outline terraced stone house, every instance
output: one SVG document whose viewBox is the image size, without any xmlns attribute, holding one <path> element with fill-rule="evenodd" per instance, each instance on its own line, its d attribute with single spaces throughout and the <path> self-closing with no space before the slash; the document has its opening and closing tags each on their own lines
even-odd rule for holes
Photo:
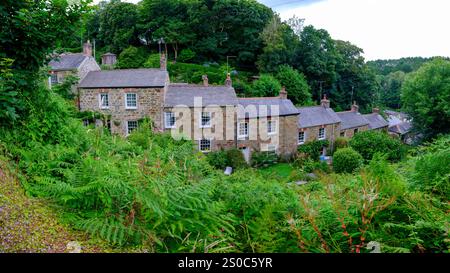
<svg viewBox="0 0 450 273">
<path fill-rule="evenodd" d="M 78 77 L 81 82 L 87 74 L 92 71 L 99 71 L 100 67 L 97 63 L 95 59 L 92 55 L 92 45 L 88 40 L 83 46 L 83 53 L 68 53 L 60 54 L 56 56 L 49 62 L 50 70 L 50 76 L 48 81 L 49 87 L 62 83 L 68 75 L 74 75 Z"/>
<path fill-rule="evenodd" d="M 336 113 L 331 109 L 329 101 L 325 96 L 320 106 L 296 108 L 288 98 L 287 91 L 283 88 L 277 97 L 238 98 L 232 84 L 230 75 L 227 76 L 223 85 L 217 86 L 209 85 L 207 75 L 203 75 L 203 84 L 171 83 L 166 68 L 166 59 L 162 53 L 160 69 L 133 69 L 89 71 L 78 84 L 79 111 L 90 111 L 102 113 L 109 118 L 103 126 L 107 126 L 113 134 L 127 135 L 137 128 L 140 120 L 147 118 L 152 119 L 154 131 L 168 132 L 175 138 L 184 138 L 192 140 L 196 143 L 199 151 L 208 152 L 224 149 L 237 148 L 242 151 L 246 160 L 250 160 L 252 153 L 256 151 L 273 151 L 285 158 L 290 158 L 297 152 L 298 146 L 316 140 L 328 140 L 332 147 L 336 138 L 340 136 L 352 137 L 357 131 L 384 128 L 376 113 L 364 116 L 359 113 L 356 104 L 352 106 L 352 111 Z"/>
</svg>

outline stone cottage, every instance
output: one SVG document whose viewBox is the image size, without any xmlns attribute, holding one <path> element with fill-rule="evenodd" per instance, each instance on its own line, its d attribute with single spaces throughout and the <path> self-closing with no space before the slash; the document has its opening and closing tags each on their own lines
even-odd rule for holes
<svg viewBox="0 0 450 273">
<path fill-rule="evenodd" d="M 228 73 L 224 85 L 216 86 L 209 85 L 207 74 L 203 76 L 203 84 L 170 83 L 165 57 L 162 53 L 160 69 L 122 69 L 118 70 L 90 71 L 83 77 L 78 86 L 79 110 L 98 112 L 108 117 L 103 125 L 108 127 L 112 133 L 126 136 L 138 127 L 139 121 L 145 118 L 151 118 L 154 130 L 160 132 L 168 132 L 175 138 L 183 138 L 193 140 L 197 145 L 199 151 L 207 152 L 233 148 L 237 148 L 242 151 L 247 161 L 251 159 L 251 154 L 256 151 L 273 151 L 283 157 L 288 158 L 294 155 L 300 145 L 316 140 L 328 140 L 333 148 L 335 139 L 340 136 L 352 137 L 356 132 L 371 129 L 385 129 L 383 118 L 376 113 L 364 116 L 358 112 L 358 106 L 354 104 L 351 111 L 336 113 L 331 109 L 329 100 L 325 97 L 319 106 L 296 108 L 287 97 L 287 92 L 284 87 L 277 97 L 238 98 L 232 84 L 231 78 Z"/>
<path fill-rule="evenodd" d="M 242 150 L 245 158 L 248 159 L 253 151 L 273 151 L 285 158 L 289 158 L 295 154 L 297 150 L 297 137 L 295 133 L 297 126 L 299 111 L 287 97 L 287 91 L 283 88 L 280 92 L 279 97 L 249 98 L 240 98 L 239 102 L 237 132 L 237 142 L 238 148 Z"/>
<path fill-rule="evenodd" d="M 175 138 L 182 137 L 196 141 L 199 151 L 206 152 L 232 148 L 236 146 L 236 117 L 238 101 L 234 88 L 232 88 L 231 83 L 223 86 L 209 86 L 207 76 L 203 76 L 203 85 L 176 83 L 168 85 L 163 104 L 164 108 L 164 130 L 170 132 Z"/>
<path fill-rule="evenodd" d="M 340 136 L 343 137 L 352 138 L 356 133 L 369 130 L 369 122 L 364 116 L 359 113 L 359 107 L 355 102 L 352 106 L 351 111 L 339 112 L 336 113 L 339 118 L 341 122 Z"/>
<path fill-rule="evenodd" d="M 379 110 L 378 108 L 374 108 L 371 114 L 367 114 L 362 116 L 369 122 L 369 128 L 370 130 L 374 130 L 388 132 L 388 129 L 389 123 L 380 115 Z"/>
<path fill-rule="evenodd" d="M 168 89 L 169 77 L 167 71 L 158 69 L 125 69 L 121 70 L 90 71 L 78 86 L 79 106 L 80 111 L 95 111 L 110 116 L 111 120 L 107 125 L 113 134 L 127 135 L 138 126 L 138 121 L 147 117 L 151 118 L 154 123 L 155 129 L 159 130 L 163 130 L 163 114 L 164 96 Z"/>
<path fill-rule="evenodd" d="M 333 148 L 335 139 L 339 136 L 341 128 L 341 121 L 337 114 L 330 107 L 330 102 L 325 96 L 322 100 L 320 106 L 304 107 L 298 108 L 300 114 L 298 120 L 298 145 L 302 145 L 306 143 L 318 140 L 328 140 L 331 146 Z"/>
<path fill-rule="evenodd" d="M 49 62 L 50 70 L 50 76 L 48 81 L 49 87 L 59 84 L 63 82 L 65 77 L 69 75 L 76 75 L 80 81 L 91 71 L 99 71 L 100 67 L 97 63 L 95 59 L 92 55 L 92 45 L 88 40 L 83 46 L 83 53 L 66 53 L 58 55 L 54 59 Z"/>
</svg>

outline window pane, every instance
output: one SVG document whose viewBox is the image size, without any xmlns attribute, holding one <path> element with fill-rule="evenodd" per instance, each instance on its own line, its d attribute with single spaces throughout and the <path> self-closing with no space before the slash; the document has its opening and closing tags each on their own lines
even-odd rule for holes
<svg viewBox="0 0 450 273">
<path fill-rule="evenodd" d="M 211 113 L 209 112 L 202 112 L 201 117 L 201 126 L 203 127 L 207 126 L 211 126 Z"/>
<path fill-rule="evenodd" d="M 101 107 L 108 107 L 109 105 L 109 98 L 108 94 L 100 94 L 100 98 L 101 102 L 100 103 Z"/>
<path fill-rule="evenodd" d="M 175 126 L 175 114 L 171 112 L 166 112 L 165 115 L 165 120 L 166 128 L 171 128 Z"/>
<path fill-rule="evenodd" d="M 128 121 L 127 126 L 128 124 L 127 129 L 128 134 L 129 134 L 138 127 L 138 122 L 136 121 Z"/>
<path fill-rule="evenodd" d="M 51 74 L 51 84 L 58 84 L 58 81 L 57 74 Z"/>
<path fill-rule="evenodd" d="M 126 94 L 126 107 L 132 108 L 136 108 L 137 106 L 137 95 L 133 93 L 128 93 L 130 94 Z"/>
<path fill-rule="evenodd" d="M 200 150 L 203 151 L 210 151 L 211 149 L 211 141 L 208 139 L 204 139 L 200 140 Z"/>
</svg>

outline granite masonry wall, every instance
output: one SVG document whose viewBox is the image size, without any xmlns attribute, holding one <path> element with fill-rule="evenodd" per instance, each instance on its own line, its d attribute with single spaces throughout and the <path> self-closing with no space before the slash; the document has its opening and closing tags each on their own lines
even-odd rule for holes
<svg viewBox="0 0 450 273">
<path fill-rule="evenodd" d="M 137 121 L 146 117 L 149 117 L 153 122 L 156 130 L 162 130 L 163 120 L 162 111 L 162 107 L 164 100 L 164 96 L 165 88 L 109 88 L 89 89 L 79 88 L 79 103 L 80 111 L 96 111 L 111 116 L 111 132 L 114 134 L 127 135 L 127 121 Z M 137 93 L 137 109 L 126 109 L 125 104 L 125 93 Z M 106 109 L 100 109 L 100 94 L 107 93 L 109 98 L 109 107 Z"/>
</svg>

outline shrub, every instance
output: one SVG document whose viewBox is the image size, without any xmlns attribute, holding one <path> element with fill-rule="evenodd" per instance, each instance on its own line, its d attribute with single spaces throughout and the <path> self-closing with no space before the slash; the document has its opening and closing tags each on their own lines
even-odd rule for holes
<svg viewBox="0 0 450 273">
<path fill-rule="evenodd" d="M 236 149 L 231 149 L 226 151 L 227 161 L 228 165 L 232 167 L 234 168 L 232 169 L 242 169 L 247 167 L 248 166 L 243 154 L 240 150 Z"/>
<path fill-rule="evenodd" d="M 299 146 L 298 151 L 300 153 L 306 154 L 308 157 L 315 161 L 319 160 L 323 147 L 327 147 L 330 145 L 329 144 L 328 140 L 322 140 L 318 141 L 315 141 Z"/>
<path fill-rule="evenodd" d="M 312 173 L 316 171 L 320 171 L 326 173 L 330 172 L 330 169 L 328 165 L 325 161 L 314 161 L 311 159 L 307 159 L 298 164 L 302 165 L 300 167 L 304 172 L 308 173 Z"/>
<path fill-rule="evenodd" d="M 183 49 L 178 56 L 177 61 L 183 62 L 187 62 L 195 58 L 196 54 L 195 52 L 190 49 Z"/>
<path fill-rule="evenodd" d="M 434 194 L 447 199 L 450 195 L 450 147 L 445 149 L 439 150 L 422 155 L 417 159 L 412 176 L 412 186 L 415 188 L 425 192 Z"/>
<path fill-rule="evenodd" d="M 345 137 L 338 137 L 337 139 L 336 137 L 335 144 L 335 148 L 336 150 L 342 148 L 347 148 L 349 144 L 350 139 Z"/>
<path fill-rule="evenodd" d="M 388 160 L 393 161 L 397 161 L 403 158 L 406 152 L 405 148 L 404 148 L 402 143 L 398 140 L 391 137 L 385 132 L 371 131 L 365 131 L 357 134 L 350 140 L 349 145 L 355 150 L 361 154 L 366 161 L 370 161 L 376 153 L 386 154 Z"/>
<path fill-rule="evenodd" d="M 227 155 L 225 151 L 223 150 L 219 150 L 221 151 L 212 152 L 208 153 L 206 157 L 209 164 L 216 169 L 224 170 L 228 165 L 227 160 Z"/>
<path fill-rule="evenodd" d="M 274 152 L 254 152 L 252 153 L 251 162 L 251 166 L 257 168 L 266 168 L 274 165 L 278 163 L 279 159 L 278 155 Z"/>
<path fill-rule="evenodd" d="M 358 152 L 351 148 L 344 148 L 336 151 L 333 158 L 333 168 L 335 172 L 340 173 L 351 173 L 362 165 L 363 161 L 362 157 Z"/>
<path fill-rule="evenodd" d="M 207 160 L 211 166 L 215 167 L 214 168 L 223 170 L 228 166 L 232 167 L 234 170 L 246 168 L 248 166 L 241 151 L 237 149 L 231 149 L 227 150 L 223 150 L 212 152 L 207 155 Z"/>
</svg>

